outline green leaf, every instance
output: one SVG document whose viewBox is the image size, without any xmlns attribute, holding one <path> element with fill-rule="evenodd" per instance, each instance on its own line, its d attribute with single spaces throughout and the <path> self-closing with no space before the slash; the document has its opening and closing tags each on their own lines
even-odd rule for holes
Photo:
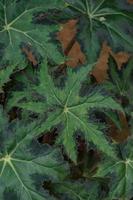
<svg viewBox="0 0 133 200">
<path fill-rule="evenodd" d="M 127 1 L 122 0 L 122 3 L 116 0 L 109 1 L 107 0 L 94 0 L 96 1 L 88 0 L 65 0 L 66 4 L 66 8 L 63 13 L 64 13 L 64 18 L 69 19 L 77 19 L 78 21 L 77 27 L 79 31 L 77 31 L 77 36 L 89 62 L 94 62 L 97 58 L 99 54 L 101 47 L 102 41 L 107 41 L 110 46 L 116 51 L 120 50 L 132 52 L 133 44 L 132 34 L 133 28 L 133 19 L 132 14 L 133 6 L 125 3 Z"/>
<path fill-rule="evenodd" d="M 110 56 L 109 61 L 109 68 L 108 70 L 109 80 L 104 83 L 104 86 L 106 89 L 107 90 L 115 95 L 121 101 L 123 106 L 128 114 L 133 110 L 133 97 L 132 92 L 133 94 L 133 89 L 132 85 L 133 83 L 132 79 L 133 73 L 133 59 L 131 56 L 127 63 L 124 64 L 121 68 L 122 69 L 118 69 L 118 67 L 113 57 Z"/>
<path fill-rule="evenodd" d="M 109 191 L 109 198 L 110 200 L 117 199 L 130 199 L 133 195 L 133 189 L 132 191 L 133 185 L 133 152 L 131 151 L 133 143 L 133 138 L 131 137 L 130 137 L 126 144 L 119 148 L 123 157 L 116 160 L 110 159 L 110 160 L 106 158 L 101 164 L 95 177 L 106 178 L 110 178 L 111 180 L 109 186 L 110 190 Z"/>
<path fill-rule="evenodd" d="M 2 0 L 0 3 L 0 35 L 1 41 L 0 41 L 2 49 L 2 55 L 0 55 L 2 59 L 1 64 L 8 62 L 13 63 L 16 67 L 18 64 L 20 69 L 25 67 L 25 58 L 22 51 L 22 48 L 30 48 L 35 55 L 39 55 L 43 57 L 47 55 L 52 61 L 61 63 L 64 59 L 60 53 L 58 48 L 53 39 L 51 43 L 52 38 L 51 35 L 59 30 L 58 24 L 47 24 L 43 25 L 38 23 L 36 20 L 42 12 L 44 16 L 48 13 L 50 8 L 52 10 L 62 8 L 64 4 L 63 1 L 55 0 L 44 0 L 46 1 L 41 0 L 37 1 L 33 0 L 25 1 L 27 0 L 19 0 L 21 1 L 14 0 L 8 1 L 10 0 Z"/>
<path fill-rule="evenodd" d="M 46 145 L 42 145 L 37 142 L 37 138 L 35 137 L 37 134 L 39 129 L 35 123 L 30 123 L 26 122 L 26 123 L 18 121 L 13 121 L 9 123 L 7 119 L 2 110 L 0 113 L 3 117 L 3 119 L 0 123 L 2 127 L 0 125 L 0 138 L 1 142 L 0 147 L 0 197 L 1 200 L 7 200 L 9 195 L 11 199 L 18 200 L 28 200 L 32 199 L 41 200 L 50 199 L 50 200 L 54 199 L 44 187 L 44 190 L 42 186 L 44 180 L 49 180 L 55 183 L 62 180 L 65 176 L 67 168 L 67 165 L 63 161 L 62 157 L 58 149 L 53 149 Z"/>
<path fill-rule="evenodd" d="M 117 95 L 120 94 L 118 95 L 123 95 L 123 97 L 126 93 L 126 92 L 129 88 L 131 84 L 130 84 L 132 80 L 131 73 L 132 75 L 133 69 L 133 58 L 131 57 L 126 64 L 121 67 L 121 69 L 118 69 L 117 63 L 116 62 L 113 57 L 110 56 L 109 59 L 109 63 L 108 61 L 109 65 L 108 74 L 110 79 L 109 80 L 110 82 L 109 83 L 113 85 L 113 89 L 116 88 L 115 90 Z"/>
<path fill-rule="evenodd" d="M 91 142 L 95 144 L 99 149 L 105 153 L 110 156 L 116 156 L 112 148 L 109 144 L 102 132 L 99 128 L 99 125 L 90 121 L 89 116 L 89 112 L 92 108 L 96 108 L 100 110 L 118 110 L 122 111 L 120 105 L 113 100 L 113 98 L 102 93 L 101 91 L 94 88 L 93 89 L 89 86 L 87 86 L 87 94 L 85 95 L 82 94 L 82 85 L 88 76 L 88 74 L 92 69 L 93 65 L 89 65 L 85 67 L 81 67 L 78 71 L 74 71 L 71 69 L 67 69 L 67 78 L 64 88 L 55 87 L 52 77 L 49 75 L 47 63 L 45 61 L 40 67 L 40 72 L 38 78 L 39 83 L 34 88 L 34 93 L 28 93 L 26 88 L 21 92 L 15 92 L 9 100 L 7 107 L 9 110 L 15 101 L 14 105 L 24 109 L 38 113 L 41 109 L 41 113 L 47 113 L 47 119 L 44 124 L 44 119 L 42 119 L 42 130 L 44 126 L 44 131 L 49 130 L 53 127 L 61 124 L 62 126 L 61 132 L 57 140 L 57 143 L 63 145 L 68 156 L 75 162 L 77 158 L 76 145 L 75 139 L 78 131 L 78 135 L 82 131 L 87 142 Z M 40 102 L 39 98 L 40 95 L 44 97 Z M 25 98 L 23 97 L 25 92 Z M 38 103 L 40 107 L 38 108 Z"/>
<path fill-rule="evenodd" d="M 63 181 L 65 182 L 58 183 L 53 185 L 54 192 L 57 192 L 55 193 L 60 194 L 59 199 L 77 200 L 97 200 L 99 198 L 100 200 L 99 191 L 99 184 L 95 182 L 79 181 Z"/>
</svg>

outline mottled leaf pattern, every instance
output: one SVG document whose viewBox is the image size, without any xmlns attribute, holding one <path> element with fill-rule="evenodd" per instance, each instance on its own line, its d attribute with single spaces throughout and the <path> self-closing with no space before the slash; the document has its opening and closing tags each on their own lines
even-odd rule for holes
<svg viewBox="0 0 133 200">
<path fill-rule="evenodd" d="M 122 154 L 122 159 L 120 158 L 117 160 L 105 159 L 101 164 L 101 166 L 99 166 L 99 169 L 96 175 L 96 176 L 101 177 L 111 177 L 111 181 L 109 183 L 110 192 L 109 193 L 109 199 L 113 200 L 114 199 L 130 199 L 133 195 L 133 189 L 132 191 L 133 185 L 133 154 L 131 150 L 133 144 L 133 140 L 132 137 L 131 137 L 123 147 L 120 147 Z"/>
<path fill-rule="evenodd" d="M 121 110 L 120 105 L 114 101 L 111 97 L 104 95 L 101 92 L 94 89 L 87 94 L 89 95 L 81 96 L 80 94 L 80 90 L 82 86 L 83 81 L 86 80 L 89 71 L 91 71 L 93 65 L 91 66 L 82 67 L 79 71 L 75 72 L 70 68 L 67 72 L 67 80 L 63 89 L 55 87 L 54 83 L 51 77 L 48 72 L 48 67 L 46 62 L 41 65 L 40 73 L 38 78 L 40 82 L 39 85 L 34 87 L 34 91 L 39 95 L 43 95 L 46 99 L 42 102 L 37 101 L 33 102 L 28 100 L 29 98 L 29 94 L 26 89 L 22 92 L 15 92 L 12 97 L 8 103 L 8 109 L 13 103 L 10 102 L 15 102 L 15 105 L 24 109 L 38 113 L 43 113 L 47 112 L 48 117 L 46 121 L 46 126 L 44 127 L 44 131 L 49 130 L 54 126 L 59 125 L 57 124 L 62 124 L 63 128 L 59 137 L 56 143 L 63 144 L 67 153 L 72 160 L 75 161 L 77 156 L 75 139 L 76 139 L 76 131 L 82 131 L 85 137 L 86 141 L 92 142 L 102 151 L 106 153 L 110 156 L 115 156 L 112 147 L 108 143 L 103 134 L 99 129 L 99 126 L 89 121 L 89 117 L 88 113 L 90 109 L 95 108 L 102 110 L 103 109 Z M 20 104 L 20 102 L 25 96 L 26 102 L 22 100 Z M 31 96 L 30 99 L 34 99 L 34 95 Z"/>
<path fill-rule="evenodd" d="M 43 57 L 47 55 L 49 58 L 55 62 L 62 62 L 64 59 L 59 50 L 57 46 L 52 40 L 52 34 L 58 31 L 58 25 L 51 25 L 49 24 L 45 25 L 41 25 L 35 21 L 36 15 L 41 12 L 45 12 L 46 17 L 49 9 L 63 8 L 63 1 L 55 0 L 49 0 L 51 1 L 45 0 L 46 1 L 41 0 L 37 1 L 31 0 L 27 1 L 23 0 L 18 1 L 16 0 L 12 1 L 4 0 L 0 0 L 0 34 L 1 42 L 0 40 L 2 51 L 2 57 L 1 64 L 8 62 L 15 65 L 19 65 L 19 68 L 25 68 L 25 57 L 23 53 L 22 49 L 28 45 L 32 48 L 35 54 L 38 54 Z"/>
<path fill-rule="evenodd" d="M 64 18 L 68 19 L 78 19 L 78 27 L 77 35 L 81 45 L 82 45 L 87 58 L 90 63 L 96 60 L 99 54 L 101 47 L 102 42 L 107 41 L 112 48 L 117 51 L 122 49 L 127 51 L 132 52 L 133 44 L 132 34 L 133 32 L 133 18 L 132 14 L 133 8 L 132 4 L 128 5 L 125 0 L 120 1 L 114 0 L 110 1 L 106 0 L 65 0 L 66 4 L 66 8 L 64 12 Z"/>
<path fill-rule="evenodd" d="M 64 176 L 67 165 L 65 166 L 62 160 L 60 153 L 57 149 L 52 149 L 46 145 L 40 145 L 36 140 L 38 139 L 34 136 L 38 133 L 38 128 L 34 122 L 28 125 L 23 124 L 18 121 L 13 121 L 12 123 L 8 123 L 6 117 L 3 116 L 3 122 L 1 122 L 2 125 L 0 131 L 1 142 L 0 149 L 0 186 L 2 186 L 0 190 L 0 194 L 1 200 L 13 199 L 27 200 L 32 199 L 41 200 L 48 199 L 52 200 L 53 199 L 47 190 L 43 189 L 42 185 L 44 180 L 50 180 L 54 182 L 61 180 Z M 41 178 L 39 183 L 39 177 Z"/>
</svg>

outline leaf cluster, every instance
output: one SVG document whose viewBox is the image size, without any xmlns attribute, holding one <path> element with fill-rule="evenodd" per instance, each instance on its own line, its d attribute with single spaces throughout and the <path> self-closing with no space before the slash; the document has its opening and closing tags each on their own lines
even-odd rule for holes
<svg viewBox="0 0 133 200">
<path fill-rule="evenodd" d="M 0 0 L 0 104 L 0 199 L 3 200 L 66 200 L 131 200 L 133 197 L 133 155 L 132 151 L 133 139 L 133 63 L 133 59 L 131 55 L 128 61 L 119 69 L 114 58 L 110 55 L 108 61 L 108 79 L 99 85 L 92 74 L 98 59 L 102 43 L 106 40 L 114 52 L 123 50 L 131 54 L 133 45 L 132 34 L 133 28 L 132 5 L 130 5 L 124 0 L 119 1 L 115 0 L 37 0 Z M 62 23 L 73 19 L 77 20 L 77 34 L 73 40 L 78 41 L 86 57 L 86 63 L 73 69 L 65 64 L 68 59 L 64 54 L 57 38 L 57 32 L 61 30 Z M 120 115 L 125 118 L 130 133 L 124 142 L 119 142 L 110 137 L 111 125 L 112 122 L 118 130 L 122 131 L 123 125 L 120 119 Z M 64 65 L 63 73 L 57 71 Z"/>
</svg>

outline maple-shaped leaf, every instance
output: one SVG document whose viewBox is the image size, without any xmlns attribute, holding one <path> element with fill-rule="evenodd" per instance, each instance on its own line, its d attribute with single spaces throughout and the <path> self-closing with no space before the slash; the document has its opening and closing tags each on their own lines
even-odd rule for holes
<svg viewBox="0 0 133 200">
<path fill-rule="evenodd" d="M 64 177 L 66 173 L 67 165 L 63 161 L 62 157 L 58 149 L 53 149 L 46 145 L 42 145 L 37 142 L 36 134 L 38 134 L 39 128 L 35 122 L 33 123 L 24 122 L 16 120 L 9 123 L 7 118 L 1 108 L 0 113 L 0 157 L 0 200 L 6 200 L 10 197 L 9 199 L 24 200 L 28 200 L 33 199 L 37 200 L 54 199 L 45 188 L 43 190 L 43 181 L 48 180 L 53 182 L 57 182 L 61 181 Z"/>
<path fill-rule="evenodd" d="M 114 94 L 121 102 L 122 106 L 124 107 L 126 112 L 129 114 L 133 109 L 133 89 L 132 85 L 133 83 L 133 58 L 131 57 L 126 64 L 125 64 L 119 69 L 115 60 L 111 55 L 109 58 L 109 65 L 108 74 L 109 78 L 106 82 L 105 80 L 104 86 L 107 90 Z"/>
<path fill-rule="evenodd" d="M 119 159 L 109 159 L 105 158 L 99 167 L 97 174 L 95 175 L 96 177 L 105 178 L 110 178 L 111 180 L 109 183 L 109 192 L 108 199 L 112 200 L 117 199 L 131 199 L 133 196 L 133 152 L 131 151 L 133 144 L 133 139 L 131 136 L 128 141 L 124 144 L 118 147 L 119 151 Z"/>
<path fill-rule="evenodd" d="M 110 46 L 116 51 L 122 49 L 123 51 L 127 51 L 132 52 L 133 44 L 132 34 L 133 32 L 133 16 L 132 18 L 133 4 L 129 5 L 126 0 L 120 0 L 122 1 L 114 0 L 86 0 L 65 0 L 66 4 L 66 9 L 64 9 L 64 15 L 60 16 L 69 19 L 78 19 L 77 30 L 77 36 L 89 62 L 94 62 L 99 54 L 101 47 L 103 41 L 107 41 Z"/>
<path fill-rule="evenodd" d="M 59 199 L 64 200 L 62 199 L 73 200 L 96 200 L 100 199 L 100 190 L 99 183 L 95 181 L 95 182 L 84 181 L 80 180 L 81 181 L 66 181 L 54 184 L 52 188 L 54 192 L 58 194 L 59 198 Z"/>
<path fill-rule="evenodd" d="M 33 112 L 42 114 L 46 113 L 48 119 L 44 122 L 43 118 L 41 123 L 44 124 L 44 131 L 49 130 L 54 126 L 61 124 L 62 126 L 61 131 L 57 140 L 57 143 L 62 144 L 70 158 L 74 161 L 76 161 L 76 145 L 75 138 L 76 140 L 77 131 L 83 133 L 85 138 L 87 142 L 92 142 L 102 151 L 106 153 L 110 156 L 115 156 L 112 148 L 107 141 L 105 137 L 99 127 L 99 124 L 94 123 L 90 121 L 88 113 L 92 108 L 96 108 L 100 110 L 121 110 L 121 106 L 113 100 L 113 98 L 104 94 L 99 90 L 91 88 L 88 84 L 85 92 L 85 87 L 83 90 L 83 83 L 88 77 L 88 81 L 89 79 L 88 72 L 90 72 L 93 66 L 89 65 L 85 67 L 81 67 L 80 69 L 75 71 L 69 68 L 67 71 L 67 79 L 64 87 L 59 87 L 55 86 L 53 78 L 49 75 L 48 68 L 46 60 L 40 67 L 40 71 L 38 75 L 38 84 L 29 84 L 26 82 L 27 87 L 23 90 L 19 92 L 14 92 L 12 98 L 9 99 L 7 107 L 9 109 L 14 106 L 18 106 L 19 107 Z"/>
<path fill-rule="evenodd" d="M 0 0 L 0 39 L 1 37 L 0 46 L 0 51 L 2 55 L 0 55 L 2 59 L 1 63 L 7 63 L 5 62 L 13 63 L 21 68 L 25 67 L 25 59 L 24 54 L 22 49 L 27 46 L 33 49 L 34 53 L 43 57 L 47 55 L 49 58 L 55 62 L 62 62 L 64 59 L 62 55 L 61 55 L 57 46 L 52 38 L 53 33 L 58 31 L 58 24 L 47 24 L 43 25 L 38 23 L 37 19 L 40 19 L 41 11 L 45 17 L 47 22 L 47 16 L 49 12 L 49 9 L 54 10 L 63 7 L 63 1 L 57 0 L 20 0 L 21 1 L 13 0 Z"/>
</svg>

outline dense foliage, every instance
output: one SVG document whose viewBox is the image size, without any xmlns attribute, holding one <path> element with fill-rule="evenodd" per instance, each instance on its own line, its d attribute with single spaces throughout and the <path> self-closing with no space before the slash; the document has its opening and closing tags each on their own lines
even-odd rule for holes
<svg viewBox="0 0 133 200">
<path fill-rule="evenodd" d="M 133 68 L 133 61 L 132 54 L 133 42 L 132 38 L 133 28 L 133 18 L 132 14 L 133 6 L 125 0 L 36 0 L 0 0 L 0 105 L 0 200 L 72 200 L 131 200 L 133 197 L 133 153 L 132 149 L 133 141 Z M 77 20 L 77 33 L 73 41 L 78 41 L 86 58 L 86 62 L 82 65 L 78 66 L 74 69 L 70 68 L 65 62 L 69 59 L 62 50 L 57 34 L 61 29 L 62 24 L 72 19 Z M 129 59 L 120 69 L 116 61 L 112 55 L 109 56 L 108 62 L 107 79 L 100 84 L 94 79 L 93 70 L 97 63 L 100 54 L 100 50 L 104 41 L 108 43 L 114 52 L 125 51 L 130 54 Z M 124 135 L 122 118 L 126 119 L 128 135 L 122 142 L 114 139 L 110 133 L 112 130 L 112 123 L 117 131 Z"/>
</svg>

